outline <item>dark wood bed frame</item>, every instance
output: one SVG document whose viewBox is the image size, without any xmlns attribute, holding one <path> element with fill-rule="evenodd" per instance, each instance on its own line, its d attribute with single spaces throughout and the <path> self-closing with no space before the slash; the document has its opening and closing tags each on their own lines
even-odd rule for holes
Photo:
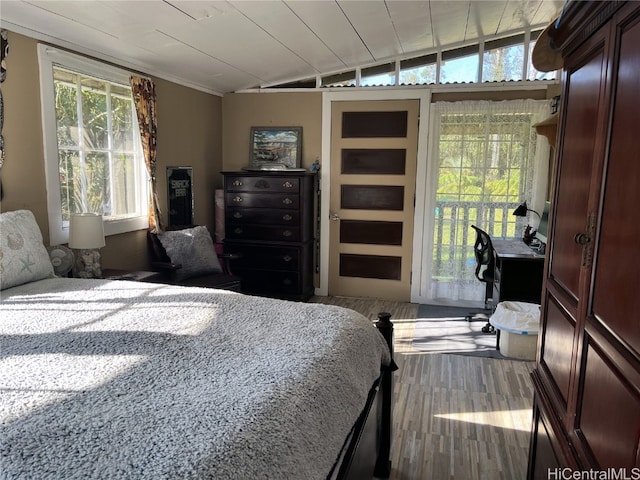
<svg viewBox="0 0 640 480">
<path fill-rule="evenodd" d="M 384 338 L 391 353 L 391 365 L 383 370 L 380 377 L 371 391 L 365 407 L 357 423 L 338 471 L 337 479 L 344 480 L 357 480 L 374 478 L 389 478 L 391 471 L 390 451 L 391 443 L 392 421 L 392 376 L 397 367 L 393 359 L 393 326 L 390 313 L 381 312 L 375 325 Z"/>
</svg>

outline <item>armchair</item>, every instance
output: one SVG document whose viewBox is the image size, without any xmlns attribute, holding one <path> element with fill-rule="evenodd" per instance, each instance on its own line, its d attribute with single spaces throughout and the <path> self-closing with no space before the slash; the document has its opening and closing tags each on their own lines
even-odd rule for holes
<svg viewBox="0 0 640 480">
<path fill-rule="evenodd" d="M 150 266 L 152 270 L 161 273 L 161 282 L 177 285 L 214 288 L 235 291 L 240 291 L 240 278 L 232 274 L 230 262 L 240 256 L 232 254 L 216 253 L 209 233 L 206 227 L 201 226 L 192 228 L 165 232 L 160 234 L 147 232 Z"/>
</svg>

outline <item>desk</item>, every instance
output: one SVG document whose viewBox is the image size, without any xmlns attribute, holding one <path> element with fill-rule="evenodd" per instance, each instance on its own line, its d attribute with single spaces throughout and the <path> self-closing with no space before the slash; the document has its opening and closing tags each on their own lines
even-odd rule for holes
<svg viewBox="0 0 640 480">
<path fill-rule="evenodd" d="M 493 297 L 494 305 L 505 300 L 518 301 L 540 304 L 543 278 L 544 256 L 534 251 L 520 239 L 492 239 L 495 256 L 495 276 Z"/>
</svg>

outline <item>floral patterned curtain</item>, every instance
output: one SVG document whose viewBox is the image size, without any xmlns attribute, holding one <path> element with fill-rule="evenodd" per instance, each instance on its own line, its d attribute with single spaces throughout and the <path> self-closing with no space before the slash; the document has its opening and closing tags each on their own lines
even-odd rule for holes
<svg viewBox="0 0 640 480">
<path fill-rule="evenodd" d="M 156 143 L 157 127 L 155 86 L 150 79 L 135 76 L 131 76 L 131 84 L 134 102 L 137 114 L 138 121 L 145 160 L 150 179 L 149 229 L 153 232 L 161 232 L 164 228 L 162 222 L 157 193 L 156 170 Z"/>
<path fill-rule="evenodd" d="M 8 32 L 4 29 L 0 29 L 0 83 L 4 82 L 6 75 L 6 66 L 5 59 L 9 51 L 8 42 Z M 5 158 L 4 140 L 2 134 L 4 118 L 4 109 L 2 92 L 0 89 L 0 174 Z M 0 201 L 3 196 L 1 180 L 0 176 Z"/>
</svg>

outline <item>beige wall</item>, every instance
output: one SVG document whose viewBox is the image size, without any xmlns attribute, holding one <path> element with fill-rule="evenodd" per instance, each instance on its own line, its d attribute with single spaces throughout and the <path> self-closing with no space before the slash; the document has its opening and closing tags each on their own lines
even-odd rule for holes
<svg viewBox="0 0 640 480">
<path fill-rule="evenodd" d="M 4 133 L 6 158 L 2 173 L 4 198 L 0 203 L 0 211 L 20 209 L 32 210 L 43 233 L 45 243 L 48 244 L 48 227 L 38 65 L 36 40 L 9 31 L 10 52 L 6 59 L 7 77 L 1 86 L 5 105 Z M 160 79 L 153 79 L 156 84 L 158 115 L 158 141 L 157 148 L 159 201 L 166 220 L 166 166 L 193 166 L 194 176 L 195 222 L 214 228 L 214 216 L 213 190 L 221 185 L 218 173 L 222 168 L 221 156 L 222 144 L 221 98 Z M 105 268 L 147 269 L 146 230 L 141 231 L 107 237 L 105 246 L 101 251 Z"/>
<path fill-rule="evenodd" d="M 207 225 L 214 232 L 214 190 L 222 186 L 221 171 L 236 171 L 248 165 L 250 127 L 255 126 L 301 126 L 303 130 L 302 167 L 307 168 L 320 156 L 322 137 L 322 92 L 266 93 L 248 93 L 228 94 L 223 98 L 201 92 L 160 79 L 155 79 L 158 103 L 158 195 L 165 220 L 167 207 L 166 166 L 192 166 L 194 174 L 195 223 Z M 10 54 L 7 58 L 7 80 L 2 84 L 5 106 L 4 134 L 6 153 L 6 161 L 2 171 L 4 198 L 0 203 L 0 210 L 5 211 L 23 208 L 32 209 L 48 244 L 48 228 L 42 135 L 38 63 L 35 40 L 9 31 Z M 136 232 L 108 237 L 106 246 L 102 249 L 103 265 L 109 268 L 147 269 L 146 230 Z M 559 90 L 552 87 L 549 91 L 498 93 L 499 98 L 517 97 L 551 98 Z M 433 100 L 459 100 L 446 94 L 434 95 Z M 487 93 L 464 95 L 466 99 L 476 96 L 486 97 Z"/>
<path fill-rule="evenodd" d="M 41 114 L 38 64 L 35 40 L 9 32 L 8 36 L 9 46 L 9 53 L 6 59 L 7 71 L 6 80 L 0 85 L 4 102 L 4 122 L 3 133 L 5 144 L 5 162 L 1 171 L 2 177 L 3 199 L 0 203 L 0 209 L 4 211 L 27 209 L 33 211 L 45 239 L 48 243 L 48 228 Z"/>
<path fill-rule="evenodd" d="M 302 151 L 301 166 L 308 169 L 315 160 L 321 155 L 322 127 L 322 92 L 295 92 L 293 93 L 234 93 L 225 95 L 222 101 L 223 135 L 223 171 L 237 171 L 249 164 L 249 150 L 250 130 L 252 126 L 266 126 L 271 127 L 282 126 L 289 127 L 302 126 Z"/>
</svg>

